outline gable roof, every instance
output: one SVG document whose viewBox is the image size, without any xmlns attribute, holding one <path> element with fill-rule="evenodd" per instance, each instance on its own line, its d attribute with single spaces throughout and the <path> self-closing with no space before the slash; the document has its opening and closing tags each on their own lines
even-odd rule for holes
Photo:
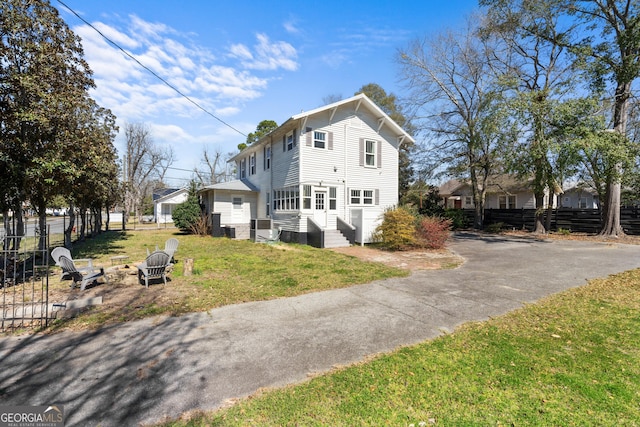
<svg viewBox="0 0 640 427">
<path fill-rule="evenodd" d="M 152 200 L 154 201 L 158 199 L 163 198 L 174 193 L 184 189 L 172 188 L 161 188 L 159 189 L 155 189 L 153 192 L 152 196 Z"/>
<path fill-rule="evenodd" d="M 411 142 L 415 142 L 414 138 L 410 135 L 369 98 L 363 92 L 352 97 L 308 111 L 293 115 L 277 128 L 268 134 L 264 136 L 257 142 L 249 146 L 231 158 L 229 162 L 235 161 L 238 157 L 258 150 L 259 147 L 271 141 L 273 137 L 289 130 L 295 122 L 302 121 L 300 128 L 305 128 L 304 124 L 308 118 L 314 115 L 328 111 L 332 112 L 331 117 L 333 117 L 333 113 L 343 106 L 351 104 L 355 104 L 355 110 L 366 109 L 376 117 L 379 125 L 379 129 L 386 126 L 401 139 L 401 143 L 405 141 Z"/>
<path fill-rule="evenodd" d="M 187 193 L 188 191 L 185 187 L 180 189 L 165 189 L 159 190 L 153 194 L 153 202 L 156 203 L 162 202 L 166 200 L 170 199 L 180 194 Z M 168 191 L 161 191 L 166 190 Z"/>
</svg>

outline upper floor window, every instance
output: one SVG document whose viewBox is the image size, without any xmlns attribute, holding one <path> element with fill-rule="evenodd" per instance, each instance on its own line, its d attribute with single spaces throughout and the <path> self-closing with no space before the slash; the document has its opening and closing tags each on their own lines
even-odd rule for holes
<svg viewBox="0 0 640 427">
<path fill-rule="evenodd" d="M 313 134 L 313 146 L 316 148 L 322 148 L 322 149 L 326 148 L 327 136 L 326 132 L 318 131 L 314 131 Z"/>
<path fill-rule="evenodd" d="M 370 140 L 365 140 L 365 165 L 371 167 L 375 167 L 376 165 L 376 141 Z"/>
<path fill-rule="evenodd" d="M 270 169 L 271 163 L 271 146 L 267 146 L 265 149 L 265 170 L 266 170 Z"/>
<path fill-rule="evenodd" d="M 295 131 L 293 131 L 286 134 L 284 144 L 284 151 L 289 151 L 293 149 L 295 147 L 296 143 L 295 139 L 296 135 L 295 136 Z"/>
<path fill-rule="evenodd" d="M 241 160 L 240 160 L 239 164 L 240 174 L 240 179 L 246 178 L 246 158 L 245 158 Z"/>
<path fill-rule="evenodd" d="M 256 172 L 256 155 L 255 153 L 251 155 L 249 159 L 250 166 L 249 167 L 249 173 L 250 175 L 254 175 Z"/>
</svg>

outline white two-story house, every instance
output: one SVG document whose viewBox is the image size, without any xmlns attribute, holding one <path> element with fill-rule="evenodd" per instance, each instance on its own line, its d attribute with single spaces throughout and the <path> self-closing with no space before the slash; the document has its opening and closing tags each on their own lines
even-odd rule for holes
<svg viewBox="0 0 640 427">
<path fill-rule="evenodd" d="M 260 219 L 267 219 L 271 227 L 281 230 L 280 240 L 308 244 L 319 247 L 338 246 L 341 239 L 344 244 L 369 243 L 384 211 L 398 203 L 398 150 L 401 145 L 415 140 L 365 95 L 360 94 L 353 97 L 293 116 L 276 129 L 232 158 L 237 168 L 237 180 L 205 187 L 200 191 L 205 207 L 210 214 L 219 214 L 220 225 L 234 230 L 233 237 L 248 238 L 247 230 Z"/>
</svg>

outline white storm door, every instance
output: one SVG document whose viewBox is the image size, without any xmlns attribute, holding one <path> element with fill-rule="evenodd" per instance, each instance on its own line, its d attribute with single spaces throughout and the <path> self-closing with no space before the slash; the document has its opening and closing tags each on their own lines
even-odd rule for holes
<svg viewBox="0 0 640 427">
<path fill-rule="evenodd" d="M 315 190 L 314 207 L 314 220 L 322 227 L 327 227 L 327 194 L 326 190 Z"/>
</svg>

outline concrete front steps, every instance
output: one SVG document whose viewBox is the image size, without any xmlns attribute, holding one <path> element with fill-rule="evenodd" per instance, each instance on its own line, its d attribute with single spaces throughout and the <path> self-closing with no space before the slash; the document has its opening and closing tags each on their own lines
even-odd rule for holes
<svg viewBox="0 0 640 427">
<path fill-rule="evenodd" d="M 324 248 L 329 248 L 348 247 L 351 245 L 347 238 L 338 230 L 334 230 L 326 229 L 324 232 Z"/>
</svg>

